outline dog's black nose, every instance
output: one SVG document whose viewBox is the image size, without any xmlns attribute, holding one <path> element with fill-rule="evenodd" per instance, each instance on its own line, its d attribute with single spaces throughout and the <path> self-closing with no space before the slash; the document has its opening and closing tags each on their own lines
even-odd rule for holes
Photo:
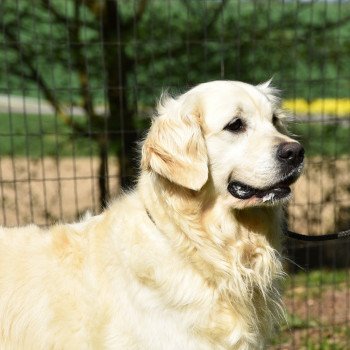
<svg viewBox="0 0 350 350">
<path fill-rule="evenodd" d="M 295 167 L 301 164 L 304 158 L 304 149 L 299 143 L 295 142 L 287 142 L 279 145 L 277 151 L 277 157 L 280 162 L 290 165 Z"/>
</svg>

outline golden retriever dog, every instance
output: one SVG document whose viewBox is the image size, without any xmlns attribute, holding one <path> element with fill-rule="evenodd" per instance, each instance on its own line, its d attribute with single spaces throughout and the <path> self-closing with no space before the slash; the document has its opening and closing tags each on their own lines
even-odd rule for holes
<svg viewBox="0 0 350 350">
<path fill-rule="evenodd" d="M 142 145 L 140 175 L 135 189 L 116 200 L 100 215 L 87 217 L 75 224 L 58 224 L 45 230 L 33 225 L 21 228 L 0 228 L 0 350 L 97 349 L 148 350 L 265 349 L 283 314 L 279 286 L 283 272 L 280 254 L 283 208 L 290 195 L 290 185 L 298 178 L 303 165 L 304 151 L 300 144 L 286 135 L 278 99 L 268 83 L 255 86 L 235 81 L 214 81 L 197 86 L 177 98 L 163 96 L 149 131 Z"/>
</svg>

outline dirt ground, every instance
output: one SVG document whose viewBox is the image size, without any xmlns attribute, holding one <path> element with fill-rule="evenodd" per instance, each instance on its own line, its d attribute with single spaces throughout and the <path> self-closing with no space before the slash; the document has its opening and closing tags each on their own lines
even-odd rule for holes
<svg viewBox="0 0 350 350">
<path fill-rule="evenodd" d="M 277 345 L 272 347 L 273 350 L 329 350 L 327 349 L 341 350 L 350 349 L 350 287 L 348 278 L 347 282 L 334 285 L 312 288 L 305 286 L 298 286 L 287 291 L 284 300 L 289 316 L 290 314 L 288 325 L 285 326 L 280 336 L 276 341 Z"/>
<path fill-rule="evenodd" d="M 10 226 L 27 224 L 32 222 L 42 226 L 59 221 L 72 221 L 89 210 L 96 213 L 100 211 L 99 201 L 98 178 L 97 178 L 99 162 L 97 158 L 63 158 L 58 161 L 53 158 L 47 158 L 35 160 L 28 160 L 24 158 L 15 158 L 13 162 L 11 158 L 0 158 L 0 224 Z M 111 196 L 116 196 L 118 189 L 118 170 L 116 158 L 109 158 L 109 185 L 111 192 Z"/>
<path fill-rule="evenodd" d="M 317 158 L 309 159 L 306 164 L 304 173 L 298 181 L 293 187 L 294 197 L 289 206 L 289 225 L 291 229 L 301 233 L 318 235 L 319 234 L 331 233 L 335 231 L 350 229 L 350 157 L 334 160 L 330 159 L 324 160 Z"/>
</svg>

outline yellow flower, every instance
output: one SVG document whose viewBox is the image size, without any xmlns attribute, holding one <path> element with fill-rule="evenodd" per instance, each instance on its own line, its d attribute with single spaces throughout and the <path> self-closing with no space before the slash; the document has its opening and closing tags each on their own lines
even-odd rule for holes
<svg viewBox="0 0 350 350">
<path fill-rule="evenodd" d="M 316 99 L 309 102 L 304 99 L 298 98 L 294 99 L 288 99 L 283 102 L 283 108 L 287 109 L 296 114 L 305 115 L 318 115 L 320 116 L 325 115 L 329 115 L 339 117 L 350 116 L 350 99 L 342 98 L 338 99 L 332 98 Z"/>
</svg>

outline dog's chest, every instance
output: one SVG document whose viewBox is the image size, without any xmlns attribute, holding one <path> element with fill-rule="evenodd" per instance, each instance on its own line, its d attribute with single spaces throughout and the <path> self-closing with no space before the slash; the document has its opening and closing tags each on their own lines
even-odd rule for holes
<svg viewBox="0 0 350 350">
<path fill-rule="evenodd" d="M 176 350 L 180 349 L 193 350 L 202 350 L 225 349 L 225 348 L 213 346 L 208 340 L 197 333 L 198 325 L 205 319 L 209 319 L 208 315 L 210 311 L 211 307 L 210 297 L 199 293 L 198 286 L 194 280 L 194 289 L 189 288 L 183 289 L 181 285 L 176 289 L 171 286 L 166 287 L 167 291 L 163 290 L 152 290 L 148 288 L 141 288 L 136 284 L 129 284 L 124 294 L 119 294 L 116 308 L 113 313 L 115 315 L 111 321 L 107 331 L 109 341 L 107 349 L 129 349 Z"/>
<path fill-rule="evenodd" d="M 223 275 L 216 285 L 209 287 L 213 292 L 213 299 L 201 310 L 201 314 L 193 328 L 198 336 L 206 340 L 210 343 L 224 349 L 264 349 L 268 339 L 275 330 L 276 322 L 281 314 L 279 287 L 279 282 L 282 272 L 282 268 L 277 251 L 268 244 L 263 244 L 258 240 L 254 243 L 246 243 L 232 250 L 230 262 L 231 266 L 229 274 Z"/>
<path fill-rule="evenodd" d="M 129 348 L 142 349 L 148 348 L 153 349 L 244 349 L 250 343 L 249 349 L 260 349 L 266 332 L 258 325 L 267 321 L 267 315 L 270 311 L 270 302 L 266 302 L 254 281 L 249 286 L 247 282 L 254 266 L 253 260 L 247 265 L 241 266 L 242 272 L 236 265 L 234 274 L 222 280 L 220 286 L 203 279 L 195 270 L 182 268 L 177 270 L 174 266 L 171 270 L 165 267 L 157 269 L 157 276 L 150 279 L 150 274 L 147 270 L 147 280 L 143 276 L 132 286 L 128 286 L 133 289 L 124 296 L 125 313 L 131 314 L 129 310 L 133 309 L 133 317 L 129 320 L 122 319 L 114 320 L 126 326 L 126 321 L 130 322 L 126 327 L 133 333 L 139 333 L 127 339 L 137 339 L 136 343 L 143 344 L 143 348 L 133 344 L 128 344 Z M 118 343 L 125 332 L 113 336 Z M 111 331 L 122 328 L 120 326 L 111 327 Z M 256 340 L 256 347 L 252 344 Z M 140 290 L 140 281 L 143 285 Z M 118 309 L 119 314 L 124 312 Z"/>
</svg>

